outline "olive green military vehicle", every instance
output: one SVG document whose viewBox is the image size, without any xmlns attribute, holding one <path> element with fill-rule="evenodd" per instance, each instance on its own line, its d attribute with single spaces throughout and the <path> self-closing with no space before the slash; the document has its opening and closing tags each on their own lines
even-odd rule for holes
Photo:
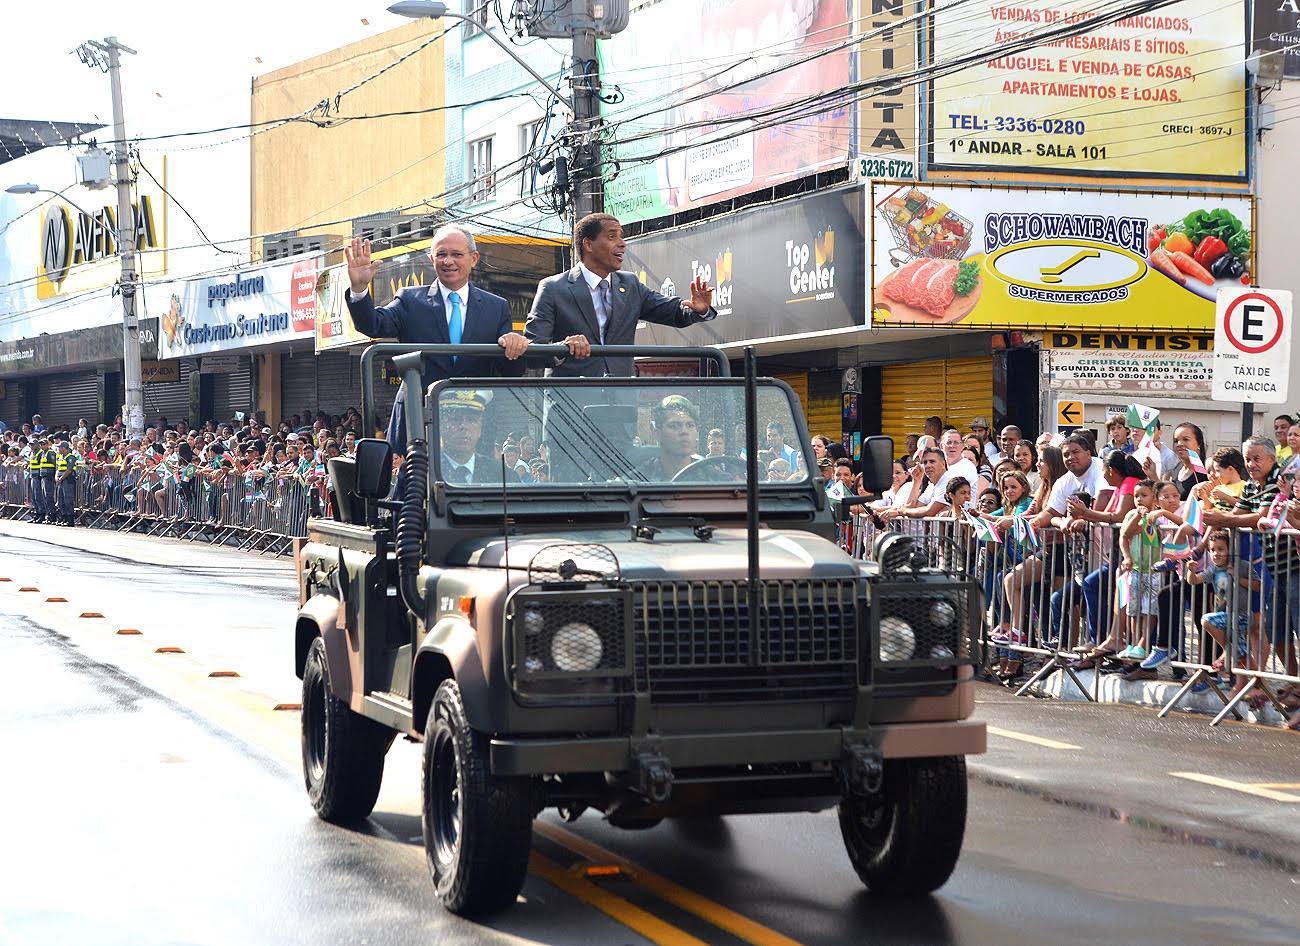
<svg viewBox="0 0 1300 946">
<path fill-rule="evenodd" d="M 408 452 L 392 487 L 392 455 L 384 440 L 362 440 L 353 459 L 330 460 L 333 519 L 314 519 L 298 555 L 301 603 L 296 625 L 296 670 L 303 681 L 302 748 L 307 792 L 320 818 L 341 824 L 366 819 L 376 803 L 388 748 L 398 734 L 423 742 L 423 829 L 429 867 L 439 900 L 456 914 L 486 914 L 514 903 L 526 875 L 534 817 L 549 807 L 572 819 L 591 808 L 616 826 L 637 830 L 673 817 L 816 811 L 836 806 L 850 863 L 869 890 L 888 897 L 921 894 L 944 884 L 959 857 L 966 817 L 965 755 L 985 750 L 985 726 L 973 720 L 972 647 L 981 618 L 980 591 L 969 579 L 930 568 L 905 535 L 885 534 L 872 561 L 857 560 L 838 547 L 831 499 L 802 458 L 813 456 L 797 398 L 785 383 L 763 377 L 732 378 L 719 350 L 609 347 L 597 353 L 695 359 L 714 370 L 687 377 L 474 379 L 437 382 L 407 412 Z M 451 354 L 450 346 L 375 345 L 363 357 L 363 379 L 377 357 L 391 356 L 411 389 L 419 391 L 422 353 Z M 869 437 L 863 451 L 866 484 L 879 490 L 888 483 L 892 443 Z M 531 460 L 492 450 L 511 433 L 531 436 L 541 455 Z M 494 346 L 459 346 L 456 354 L 500 353 Z M 534 346 L 531 354 L 560 355 L 562 346 Z M 373 392 L 367 390 L 363 412 L 373 425 Z"/>
</svg>

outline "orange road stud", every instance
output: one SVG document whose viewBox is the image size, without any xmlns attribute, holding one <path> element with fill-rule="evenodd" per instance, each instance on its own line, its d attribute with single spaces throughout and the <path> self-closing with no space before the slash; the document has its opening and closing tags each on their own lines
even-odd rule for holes
<svg viewBox="0 0 1300 946">
<path fill-rule="evenodd" d="M 575 867 L 576 872 L 587 878 L 606 877 L 621 876 L 623 873 L 621 866 L 616 864 L 588 864 L 584 865 L 579 865 Z"/>
<path fill-rule="evenodd" d="M 85 619 L 101 619 L 105 617 L 102 613 L 90 611 L 80 613 L 79 617 Z"/>
<path fill-rule="evenodd" d="M 55 596 L 50 596 L 45 599 L 47 603 L 67 603 L 67 599 L 63 597 Z"/>
<path fill-rule="evenodd" d="M 119 635 L 141 635 L 142 633 L 139 629 L 131 628 L 120 628 L 115 633 Z"/>
<path fill-rule="evenodd" d="M 238 672 L 231 670 L 218 670 L 216 671 L 212 671 L 207 675 L 211 678 L 230 678 L 239 677 Z"/>
<path fill-rule="evenodd" d="M 156 648 L 155 653 L 158 654 L 182 654 L 186 652 L 182 648 L 175 646 L 163 646 Z"/>
<path fill-rule="evenodd" d="M 19 589 L 20 593 L 28 592 L 39 593 L 39 588 L 31 586 L 24 586 Z"/>
<path fill-rule="evenodd" d="M 302 707 L 301 703 L 276 703 L 273 708 L 274 711 L 301 711 Z"/>
</svg>

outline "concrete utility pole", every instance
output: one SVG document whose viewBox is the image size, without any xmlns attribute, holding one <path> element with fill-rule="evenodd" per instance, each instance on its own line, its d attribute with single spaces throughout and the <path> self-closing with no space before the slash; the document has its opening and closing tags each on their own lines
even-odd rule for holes
<svg viewBox="0 0 1300 946">
<path fill-rule="evenodd" d="M 118 43 L 115 37 L 109 36 L 102 44 L 94 43 L 106 53 L 111 87 L 114 127 L 115 151 L 114 174 L 117 193 L 117 247 L 121 263 L 120 289 L 123 306 L 123 362 L 124 418 L 129 438 L 143 437 L 144 415 L 141 358 L 138 320 L 136 312 L 136 228 L 132 204 L 128 146 L 126 140 L 120 74 L 120 52 L 135 54 L 134 50 Z"/>
<path fill-rule="evenodd" d="M 599 79 L 596 45 L 595 0 L 571 0 L 573 29 L 572 44 L 573 69 L 570 81 L 573 90 L 574 130 L 581 145 L 574 148 L 574 164 L 571 171 L 575 220 L 587 214 L 604 210 L 603 176 L 600 159 L 600 148 L 596 133 L 600 122 Z"/>
</svg>

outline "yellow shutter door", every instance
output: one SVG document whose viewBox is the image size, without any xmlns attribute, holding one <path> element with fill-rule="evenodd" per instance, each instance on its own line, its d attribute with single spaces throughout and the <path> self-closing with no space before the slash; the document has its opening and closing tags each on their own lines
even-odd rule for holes
<svg viewBox="0 0 1300 946">
<path fill-rule="evenodd" d="M 841 375 L 839 371 L 819 371 L 811 375 L 809 400 L 806 405 L 806 417 L 810 436 L 822 435 L 828 437 L 832 442 L 840 443 L 842 434 L 842 408 L 840 390 Z"/>
<path fill-rule="evenodd" d="M 893 438 L 897 453 L 902 453 L 907 435 L 923 433 L 925 417 L 936 415 L 965 434 L 973 418 L 982 415 L 992 420 L 992 358 L 982 357 L 886 366 L 882 369 L 881 433 Z"/>
</svg>

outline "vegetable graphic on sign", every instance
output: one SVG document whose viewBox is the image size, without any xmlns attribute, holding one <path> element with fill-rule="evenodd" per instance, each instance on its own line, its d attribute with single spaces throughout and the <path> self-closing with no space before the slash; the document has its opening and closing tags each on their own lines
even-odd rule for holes
<svg viewBox="0 0 1300 946">
<path fill-rule="evenodd" d="M 1251 234 L 1239 218 L 1225 208 L 1212 210 L 1194 210 L 1181 220 L 1152 230 L 1149 240 L 1149 258 L 1153 267 L 1183 287 L 1208 300 L 1214 300 L 1220 285 L 1238 282 L 1250 284 Z"/>
</svg>

